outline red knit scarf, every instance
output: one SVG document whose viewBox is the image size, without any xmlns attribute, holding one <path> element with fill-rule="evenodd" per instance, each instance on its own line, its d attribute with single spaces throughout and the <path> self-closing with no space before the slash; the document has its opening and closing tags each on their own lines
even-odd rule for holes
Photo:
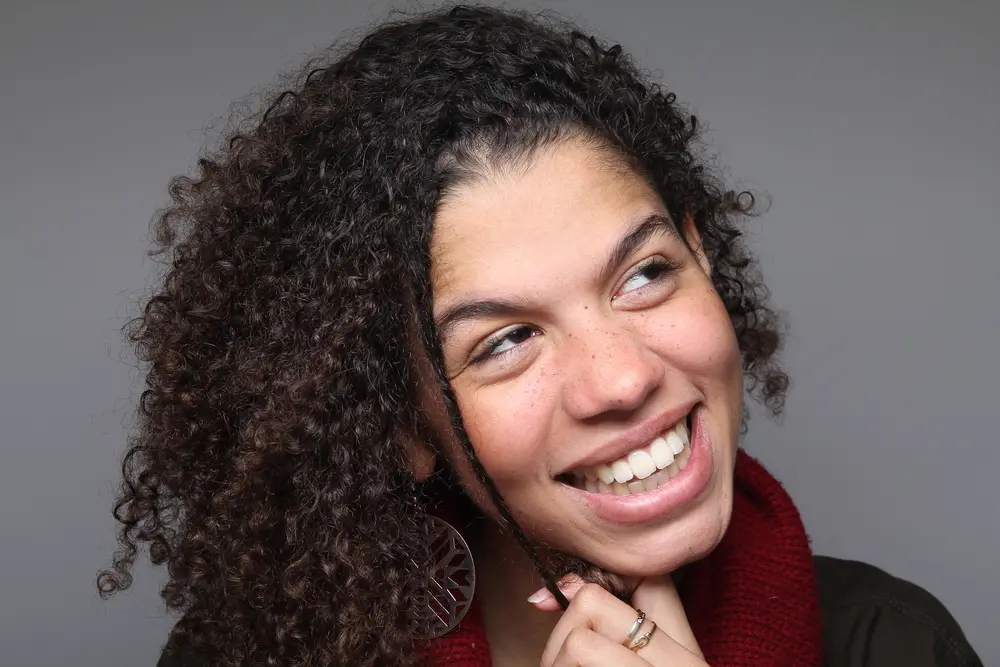
<svg viewBox="0 0 1000 667">
<path fill-rule="evenodd" d="M 719 546 L 708 557 L 686 569 L 680 588 L 685 610 L 700 646 L 712 667 L 817 667 L 822 664 L 821 621 L 815 572 L 808 540 L 798 512 L 784 488 L 759 463 L 741 450 L 736 462 L 733 516 L 729 529 Z M 434 642 L 426 651 L 427 662 L 434 667 L 491 667 L 490 653 L 480 611 L 475 604 L 457 629 Z"/>
</svg>

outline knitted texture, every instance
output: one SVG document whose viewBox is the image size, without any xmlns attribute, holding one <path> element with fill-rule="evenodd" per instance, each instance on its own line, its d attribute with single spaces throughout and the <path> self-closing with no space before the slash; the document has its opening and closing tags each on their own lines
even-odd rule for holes
<svg viewBox="0 0 1000 667">
<path fill-rule="evenodd" d="M 730 526 L 720 545 L 705 559 L 687 568 L 679 590 L 690 623 L 708 663 L 713 667 L 819 667 L 822 663 L 821 620 L 816 578 L 810 547 L 799 513 L 783 487 L 758 462 L 741 450 L 736 461 L 733 513 Z M 437 667 L 491 667 L 490 654 L 480 611 L 475 603 L 457 629 L 432 643 L 425 651 L 428 666 Z"/>
</svg>

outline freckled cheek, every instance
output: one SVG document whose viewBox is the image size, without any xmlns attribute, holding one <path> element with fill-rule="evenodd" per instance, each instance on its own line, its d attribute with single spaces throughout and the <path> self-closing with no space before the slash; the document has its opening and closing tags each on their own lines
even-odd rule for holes
<svg viewBox="0 0 1000 667">
<path fill-rule="evenodd" d="M 717 295 L 713 291 L 705 296 L 691 299 L 681 311 L 671 313 L 670 323 L 663 331 L 660 347 L 671 362 L 679 369 L 708 380 L 732 382 L 734 374 L 737 379 L 741 377 L 741 362 L 738 345 L 730 319 Z"/>
<path fill-rule="evenodd" d="M 547 440 L 546 424 L 550 421 L 545 417 L 547 404 L 542 387 L 536 383 L 528 386 L 512 384 L 471 391 L 467 400 L 458 399 L 470 440 L 480 461 L 502 491 L 533 481 L 546 460 L 545 444 Z"/>
</svg>

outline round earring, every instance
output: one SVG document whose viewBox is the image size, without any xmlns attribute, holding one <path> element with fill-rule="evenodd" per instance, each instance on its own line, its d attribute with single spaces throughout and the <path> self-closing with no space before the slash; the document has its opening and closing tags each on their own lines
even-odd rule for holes
<svg viewBox="0 0 1000 667">
<path fill-rule="evenodd" d="M 441 637 L 455 629 L 469 611 L 475 591 L 476 575 L 471 551 L 461 534 L 450 524 L 434 516 L 428 516 L 426 537 L 430 550 L 430 561 L 428 565 L 428 579 L 423 589 L 417 593 L 417 605 L 419 621 L 431 638 Z"/>
</svg>

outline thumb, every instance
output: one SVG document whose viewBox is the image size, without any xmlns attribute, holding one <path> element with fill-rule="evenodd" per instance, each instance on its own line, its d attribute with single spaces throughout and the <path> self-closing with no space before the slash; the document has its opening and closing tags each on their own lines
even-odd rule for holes
<svg viewBox="0 0 1000 667">
<path fill-rule="evenodd" d="M 634 607 L 642 610 L 671 638 L 697 657 L 705 659 L 691 628 L 672 577 L 668 574 L 644 579 L 635 590 L 632 600 Z"/>
</svg>

